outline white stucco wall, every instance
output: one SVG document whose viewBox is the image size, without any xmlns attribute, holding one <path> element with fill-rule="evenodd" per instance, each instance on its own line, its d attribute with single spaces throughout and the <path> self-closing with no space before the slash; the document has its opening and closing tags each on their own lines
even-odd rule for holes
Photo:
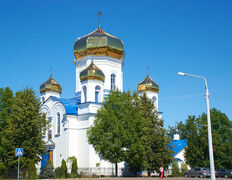
<svg viewBox="0 0 232 180">
<path fill-rule="evenodd" d="M 54 167 L 60 166 L 61 164 L 62 159 L 66 159 L 67 158 L 66 149 L 67 144 L 66 140 L 67 138 L 66 123 L 67 123 L 65 115 L 65 110 L 63 105 L 58 101 L 55 101 L 51 99 L 53 98 L 49 98 L 45 104 L 43 104 L 41 108 L 43 112 L 47 114 L 47 117 L 50 121 L 50 128 L 48 129 L 52 130 L 52 139 L 51 139 L 55 144 L 55 148 L 53 151 L 53 163 Z M 60 134 L 57 133 L 57 113 L 60 113 Z M 43 135 L 43 139 L 46 143 L 48 140 L 48 132 L 47 130 L 44 136 Z"/>
</svg>

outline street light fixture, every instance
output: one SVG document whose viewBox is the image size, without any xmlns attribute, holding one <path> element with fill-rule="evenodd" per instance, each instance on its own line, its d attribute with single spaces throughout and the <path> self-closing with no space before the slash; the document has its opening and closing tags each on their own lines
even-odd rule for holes
<svg viewBox="0 0 232 180">
<path fill-rule="evenodd" d="M 205 96 L 207 107 L 207 118 L 208 134 L 208 140 L 209 152 L 210 164 L 211 180 L 215 180 L 215 176 L 214 159 L 213 152 L 212 137 L 211 126 L 210 113 L 209 98 L 209 94 L 207 82 L 206 78 L 205 78 L 201 76 L 194 75 L 181 72 L 178 72 L 179 75 L 188 76 L 190 76 L 202 79 L 205 81 L 206 96 Z"/>
</svg>

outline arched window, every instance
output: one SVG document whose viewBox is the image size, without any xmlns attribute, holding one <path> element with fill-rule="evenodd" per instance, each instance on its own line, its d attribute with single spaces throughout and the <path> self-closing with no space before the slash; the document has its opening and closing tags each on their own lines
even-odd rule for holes
<svg viewBox="0 0 232 180">
<path fill-rule="evenodd" d="M 60 113 L 58 111 L 57 116 L 57 134 L 60 134 Z"/>
<path fill-rule="evenodd" d="M 52 138 L 52 130 L 50 130 L 52 129 L 48 130 L 48 140 L 51 140 Z"/>
<path fill-rule="evenodd" d="M 116 76 L 115 74 L 111 74 L 111 90 L 116 90 L 115 80 Z"/>
<path fill-rule="evenodd" d="M 100 90 L 101 89 L 100 86 L 96 86 L 95 89 L 95 102 L 98 103 L 99 102 L 99 98 Z"/>
<path fill-rule="evenodd" d="M 83 86 L 84 99 L 84 102 L 88 101 L 87 100 L 87 90 L 86 86 Z"/>
<path fill-rule="evenodd" d="M 154 95 L 152 98 L 152 102 L 155 103 L 157 99 Z"/>
</svg>

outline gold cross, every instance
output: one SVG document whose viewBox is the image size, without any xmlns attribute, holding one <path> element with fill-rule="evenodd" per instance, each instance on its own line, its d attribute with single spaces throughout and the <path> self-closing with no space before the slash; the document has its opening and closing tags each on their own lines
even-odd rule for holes
<svg viewBox="0 0 232 180">
<path fill-rule="evenodd" d="M 150 69 L 148 65 L 147 67 L 147 75 L 149 75 L 149 69 Z"/>
<path fill-rule="evenodd" d="M 97 15 L 99 18 L 98 27 L 100 30 L 100 17 L 102 14 L 100 10 Z"/>
<path fill-rule="evenodd" d="M 51 66 L 50 71 L 50 75 L 52 75 L 53 68 Z"/>
</svg>

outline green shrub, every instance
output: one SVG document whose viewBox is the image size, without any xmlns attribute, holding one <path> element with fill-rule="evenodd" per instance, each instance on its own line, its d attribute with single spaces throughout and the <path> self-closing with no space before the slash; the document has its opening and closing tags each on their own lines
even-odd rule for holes
<svg viewBox="0 0 232 180">
<path fill-rule="evenodd" d="M 7 168 L 1 161 L 0 166 L 0 178 L 8 178 L 8 175 L 9 173 Z"/>
<path fill-rule="evenodd" d="M 70 162 L 71 162 L 71 175 L 70 175 L 72 178 L 77 177 L 78 173 L 77 172 L 78 168 L 77 163 L 77 158 L 74 156 L 70 157 L 69 157 L 67 161 Z"/>
<path fill-rule="evenodd" d="M 37 179 L 37 173 L 35 164 L 34 160 L 31 160 L 29 163 L 27 174 L 28 175 L 27 178 L 30 179 Z"/>
<path fill-rule="evenodd" d="M 184 175 L 184 172 L 188 170 L 187 163 L 183 162 L 182 161 L 181 168 L 181 175 Z"/>
<path fill-rule="evenodd" d="M 54 168 L 52 162 L 49 160 L 48 162 L 42 170 L 41 175 L 40 177 L 43 178 L 55 178 Z"/>
<path fill-rule="evenodd" d="M 64 175 L 63 171 L 64 170 L 60 167 L 57 167 L 55 170 L 56 178 L 63 178 L 63 173 Z"/>
<path fill-rule="evenodd" d="M 55 170 L 56 178 L 67 178 L 68 177 L 67 168 L 66 162 L 63 158 L 62 161 L 62 162 L 61 166 L 56 168 Z"/>
<path fill-rule="evenodd" d="M 180 176 L 180 170 L 178 166 L 176 159 L 173 163 L 172 171 L 172 175 L 173 177 L 177 177 Z"/>
<path fill-rule="evenodd" d="M 67 167 L 66 162 L 63 158 L 62 160 L 62 165 L 61 163 L 62 173 L 63 171 L 62 177 L 64 178 L 68 177 L 67 171 Z"/>
</svg>

